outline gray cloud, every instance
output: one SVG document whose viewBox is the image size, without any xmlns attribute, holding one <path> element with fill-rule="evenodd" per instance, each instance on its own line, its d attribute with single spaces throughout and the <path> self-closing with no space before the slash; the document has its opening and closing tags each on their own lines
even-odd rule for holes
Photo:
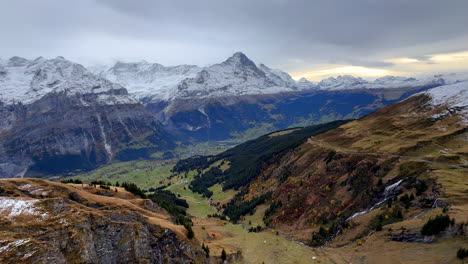
<svg viewBox="0 0 468 264">
<path fill-rule="evenodd" d="M 382 60 L 392 57 L 406 57 L 419 58 L 427 54 L 467 49 L 468 1 L 464 0 L 441 1 L 437 0 L 380 0 L 322 0 L 318 1 L 304 0 L 243 0 L 231 1 L 209 0 L 188 1 L 178 0 L 165 1 L 145 0 L 86 0 L 74 1 L 52 0 L 0 0 L 0 31 L 2 35 L 0 54 L 2 58 L 18 55 L 29 57 L 62 55 L 77 61 L 94 62 L 117 60 L 136 60 L 145 59 L 169 65 L 184 63 L 207 64 L 218 62 L 236 51 L 241 50 L 254 60 L 289 71 L 302 70 L 312 64 L 340 63 L 371 67 L 388 67 L 393 65 Z"/>
</svg>

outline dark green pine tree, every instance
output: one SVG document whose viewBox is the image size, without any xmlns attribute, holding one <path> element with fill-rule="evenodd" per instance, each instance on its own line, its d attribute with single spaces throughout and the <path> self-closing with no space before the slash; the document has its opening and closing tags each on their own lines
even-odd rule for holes
<svg viewBox="0 0 468 264">
<path fill-rule="evenodd" d="M 221 258 L 223 262 L 226 261 L 227 257 L 227 254 L 225 250 L 223 249 L 221 254 Z"/>
</svg>

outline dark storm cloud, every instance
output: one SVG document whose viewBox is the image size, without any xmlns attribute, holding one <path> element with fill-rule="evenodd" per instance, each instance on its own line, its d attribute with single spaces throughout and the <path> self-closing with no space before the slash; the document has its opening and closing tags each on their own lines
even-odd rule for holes
<svg viewBox="0 0 468 264">
<path fill-rule="evenodd" d="M 392 65 L 382 59 L 402 56 L 414 58 L 456 49 L 467 49 L 468 1 L 464 0 L 441 1 L 437 0 L 341 0 L 302 1 L 282 0 L 241 0 L 233 1 L 211 0 L 186 1 L 178 0 L 163 1 L 145 0 L 134 1 L 126 0 L 69 1 L 59 0 L 19 0 L 11 1 L 1 0 L 3 7 L 0 11 L 0 30 L 2 34 L 0 57 L 16 55 L 30 56 L 39 55 L 63 55 L 77 60 L 134 59 L 145 58 L 166 64 L 189 63 L 207 64 L 217 62 L 236 50 L 241 50 L 254 59 L 287 70 L 297 70 L 309 64 L 329 63 L 348 64 L 371 67 L 387 67 Z"/>
</svg>

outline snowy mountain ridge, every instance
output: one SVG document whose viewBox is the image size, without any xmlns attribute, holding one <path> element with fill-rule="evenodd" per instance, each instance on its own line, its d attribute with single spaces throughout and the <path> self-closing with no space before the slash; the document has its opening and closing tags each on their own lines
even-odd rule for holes
<svg viewBox="0 0 468 264">
<path fill-rule="evenodd" d="M 129 89 L 136 98 L 141 99 L 163 98 L 172 93 L 174 88 L 182 81 L 187 78 L 192 78 L 203 69 L 194 65 L 182 65 L 166 67 L 157 63 L 149 63 L 144 61 L 137 63 L 130 63 L 118 62 L 113 66 L 99 75 L 113 82 L 118 83 Z"/>
<path fill-rule="evenodd" d="M 414 87 L 428 85 L 443 85 L 456 83 L 466 81 L 468 80 L 468 73 L 452 73 L 448 74 L 440 74 L 432 76 L 428 76 L 418 79 L 412 77 L 390 76 L 386 76 L 378 78 L 373 81 L 368 81 L 361 78 L 348 75 L 342 75 L 325 79 L 319 82 L 316 87 L 317 89 L 326 90 L 341 90 L 364 89 L 380 89 L 397 88 Z M 302 80 L 303 83 L 306 80 Z"/>
<path fill-rule="evenodd" d="M 448 109 L 444 111 L 433 116 L 434 118 L 438 118 L 447 115 L 460 114 L 461 118 L 461 123 L 468 126 L 468 81 L 466 81 L 442 86 L 436 87 L 415 95 L 413 96 L 424 94 L 430 97 L 430 103 L 433 107 L 437 107 L 444 106 Z"/>
<path fill-rule="evenodd" d="M 152 64 L 147 62 L 133 63 L 118 63 L 102 73 L 102 76 L 110 80 L 123 85 L 140 100 L 147 102 L 152 100 L 157 101 L 161 100 L 168 101 L 178 98 L 201 98 L 227 96 L 236 96 L 250 94 L 270 94 L 303 90 L 326 90 L 381 89 L 415 87 L 429 85 L 443 85 L 468 80 L 468 74 L 449 74 L 430 76 L 419 79 L 410 77 L 390 76 L 381 77 L 371 81 L 349 75 L 342 75 L 325 79 L 317 83 L 303 78 L 296 81 L 287 73 L 280 70 L 272 69 L 261 63 L 257 65 L 241 52 L 236 52 L 224 62 L 205 67 L 200 67 L 192 65 L 185 65 L 166 67 L 156 63 Z"/>
<path fill-rule="evenodd" d="M 9 104 L 16 102 L 27 104 L 39 99 L 49 93 L 86 94 L 90 93 L 99 94 L 100 99 L 104 104 L 137 103 L 135 99 L 127 95 L 127 92 L 141 102 L 146 103 L 161 101 L 171 101 L 178 98 L 205 98 L 229 96 L 272 94 L 305 90 L 325 90 L 332 91 L 362 89 L 383 89 L 416 87 L 428 85 L 438 86 L 468 80 L 468 74 L 447 74 L 431 76 L 419 79 L 409 77 L 385 76 L 371 81 L 349 75 L 342 75 L 325 79 L 317 83 L 309 81 L 305 78 L 295 81 L 288 73 L 270 68 L 263 64 L 256 64 L 241 52 L 237 52 L 223 62 L 205 67 L 193 65 L 164 66 L 160 64 L 143 61 L 134 63 L 118 62 L 111 67 L 103 67 L 87 69 L 79 64 L 71 62 L 61 57 L 48 60 L 41 57 L 34 60 L 29 60 L 18 57 L 13 57 L 8 60 L 0 60 L 0 101 Z"/>
<path fill-rule="evenodd" d="M 149 63 L 145 61 L 136 63 L 126 63 L 118 62 L 107 70 L 99 73 L 103 77 L 124 86 L 140 100 L 145 101 L 171 100 L 177 98 L 195 97 L 200 98 L 236 95 L 275 93 L 296 90 L 295 82 L 288 73 L 268 68 L 263 64 L 257 65 L 241 52 L 237 52 L 224 62 L 205 67 L 201 67 L 193 65 L 165 66 L 155 63 Z"/>
<path fill-rule="evenodd" d="M 0 61 L 0 101 L 8 104 L 19 102 L 25 104 L 29 104 L 37 100 L 50 93 L 64 93 L 68 95 L 82 94 L 80 95 L 93 94 L 98 95 L 98 101 L 103 104 L 125 104 L 138 103 L 138 101 L 129 96 L 125 88 L 106 79 L 98 77 L 89 71 L 82 65 L 68 61 L 62 57 L 48 60 L 41 57 L 34 60 L 29 60 L 18 57 L 13 57 L 6 61 L 4 60 Z M 86 104 L 84 100 L 82 104 Z"/>
<path fill-rule="evenodd" d="M 255 63 L 249 59 L 241 52 L 237 52 L 225 61 L 205 68 L 193 78 L 189 78 L 184 80 L 178 85 L 177 90 L 174 96 L 181 98 L 189 98 L 194 97 L 201 98 L 223 96 L 236 96 L 250 94 L 267 94 L 292 91 L 296 89 L 289 85 L 290 80 L 285 77 L 285 73 L 279 73 L 272 70 L 265 66 L 257 67 Z M 289 78 L 293 79 L 288 75 Z"/>
</svg>

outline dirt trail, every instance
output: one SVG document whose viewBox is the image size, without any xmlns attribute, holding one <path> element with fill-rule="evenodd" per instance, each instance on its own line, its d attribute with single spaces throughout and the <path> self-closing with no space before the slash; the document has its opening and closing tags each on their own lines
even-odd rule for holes
<svg viewBox="0 0 468 264">
<path fill-rule="evenodd" d="M 434 164 L 453 167 L 460 169 L 468 169 L 468 160 L 462 159 L 463 163 L 458 163 L 456 164 L 437 161 L 432 160 L 428 158 L 424 158 L 416 156 L 412 156 L 395 154 L 382 152 L 362 152 L 354 151 L 330 144 L 314 138 L 309 138 L 306 143 L 310 144 L 324 148 L 332 149 L 336 151 L 348 154 L 365 155 L 375 156 L 382 157 L 394 157 L 407 160 L 418 161 Z"/>
</svg>

